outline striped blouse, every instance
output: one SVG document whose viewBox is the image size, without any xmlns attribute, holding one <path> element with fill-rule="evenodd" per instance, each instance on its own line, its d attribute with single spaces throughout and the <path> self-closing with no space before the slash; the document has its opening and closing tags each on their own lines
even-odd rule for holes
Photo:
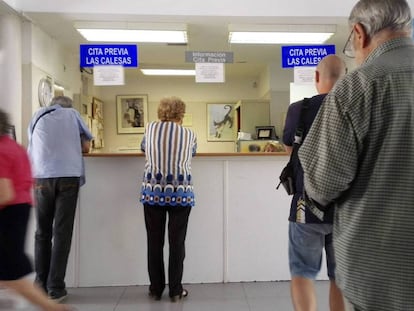
<svg viewBox="0 0 414 311">
<path fill-rule="evenodd" d="M 196 152 L 197 145 L 195 133 L 189 129 L 185 128 L 174 122 L 151 122 L 147 124 L 146 129 L 141 145 L 141 149 L 145 154 L 146 161 L 141 190 L 141 203 L 150 205 L 173 206 L 194 206 L 195 202 L 194 198 L 193 183 L 191 173 L 191 161 Z"/>
</svg>

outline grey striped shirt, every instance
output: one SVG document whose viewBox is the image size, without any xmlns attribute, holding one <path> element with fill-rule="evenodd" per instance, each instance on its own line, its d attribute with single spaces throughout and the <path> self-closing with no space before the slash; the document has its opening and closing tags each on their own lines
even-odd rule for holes
<svg viewBox="0 0 414 311">
<path fill-rule="evenodd" d="M 327 96 L 299 153 L 299 157 L 305 173 L 305 187 L 310 197 L 322 203 L 337 201 L 334 222 L 334 243 L 337 262 L 337 281 L 345 296 L 360 309 L 380 311 L 414 310 L 414 46 L 411 38 L 398 38 L 386 42 L 372 52 L 361 67 L 344 77 Z"/>
</svg>

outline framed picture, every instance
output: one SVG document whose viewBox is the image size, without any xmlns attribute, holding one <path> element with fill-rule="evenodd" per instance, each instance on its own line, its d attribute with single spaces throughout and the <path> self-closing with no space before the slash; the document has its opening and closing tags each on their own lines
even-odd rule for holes
<svg viewBox="0 0 414 311">
<path fill-rule="evenodd" d="M 117 130 L 118 134 L 131 134 L 144 133 L 145 125 L 148 121 L 148 95 L 117 95 L 116 98 L 117 126 Z"/>
<path fill-rule="evenodd" d="M 276 139 L 275 127 L 273 126 L 256 126 L 256 135 L 258 140 L 263 139 L 263 140 Z"/>
<path fill-rule="evenodd" d="M 235 141 L 237 138 L 237 130 L 238 126 L 237 121 L 237 114 L 235 108 L 236 104 L 207 104 L 207 141 Z"/>
<path fill-rule="evenodd" d="M 92 111 L 91 126 L 92 134 L 94 138 L 92 142 L 92 147 L 95 149 L 103 148 L 104 146 L 104 129 L 103 106 L 103 102 L 97 98 L 93 96 L 92 103 Z"/>
</svg>

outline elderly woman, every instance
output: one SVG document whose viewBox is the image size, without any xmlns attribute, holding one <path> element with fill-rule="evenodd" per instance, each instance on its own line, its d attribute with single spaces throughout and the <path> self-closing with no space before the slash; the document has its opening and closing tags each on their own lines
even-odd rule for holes
<svg viewBox="0 0 414 311">
<path fill-rule="evenodd" d="M 32 179 L 29 159 L 26 151 L 9 136 L 9 132 L 10 126 L 7 115 L 4 111 L 0 110 L 0 287 L 5 287 L 14 291 L 23 296 L 31 302 L 35 304 L 45 311 L 59 311 L 70 310 L 68 306 L 60 305 L 48 299 L 47 295 L 39 288 L 24 277 L 32 272 L 31 264 L 28 258 L 24 252 L 25 238 L 32 200 L 31 194 L 32 184 Z"/>
<path fill-rule="evenodd" d="M 188 291 L 182 288 L 183 263 L 185 255 L 185 240 L 189 215 L 194 202 L 193 184 L 191 173 L 191 160 L 195 154 L 197 146 L 195 132 L 181 126 L 185 111 L 185 103 L 178 97 L 161 99 L 158 109 L 158 115 L 159 121 L 147 124 L 141 147 L 146 159 L 145 169 L 141 192 L 141 201 L 144 206 L 144 214 L 147 233 L 148 255 L 148 269 L 150 281 L 149 296 L 156 300 L 160 300 L 165 287 L 165 279 L 163 253 L 166 219 L 168 214 L 169 263 L 168 268 L 169 294 L 171 301 L 175 302 L 188 295 Z"/>
</svg>

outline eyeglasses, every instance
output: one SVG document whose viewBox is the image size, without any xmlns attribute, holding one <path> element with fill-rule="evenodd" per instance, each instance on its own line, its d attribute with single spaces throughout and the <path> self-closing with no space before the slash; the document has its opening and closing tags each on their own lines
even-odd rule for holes
<svg viewBox="0 0 414 311">
<path fill-rule="evenodd" d="M 353 28 L 349 36 L 343 49 L 343 54 L 348 57 L 351 58 L 355 58 L 355 53 L 353 47 L 353 38 L 354 30 Z"/>
</svg>

